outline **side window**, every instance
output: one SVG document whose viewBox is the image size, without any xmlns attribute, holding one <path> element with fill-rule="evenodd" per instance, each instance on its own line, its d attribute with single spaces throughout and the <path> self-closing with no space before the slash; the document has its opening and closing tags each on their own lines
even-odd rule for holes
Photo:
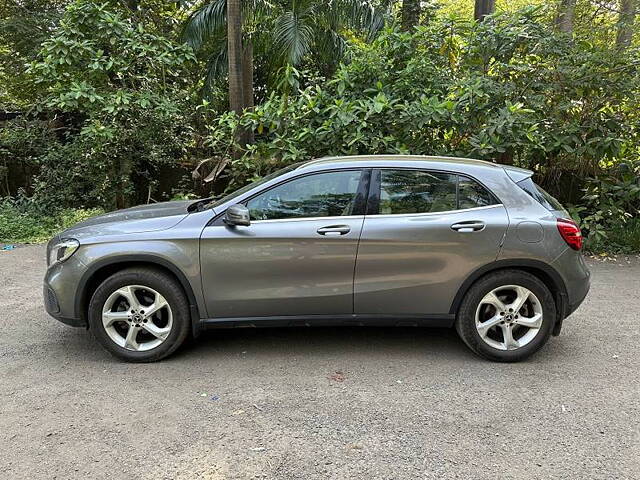
<svg viewBox="0 0 640 480">
<path fill-rule="evenodd" d="M 361 170 L 355 171 L 340 171 L 315 174 L 296 179 L 275 187 L 253 198 L 246 203 L 252 220 L 265 220 L 312 217 L 343 216 L 352 214 L 354 209 L 356 197 L 361 175 Z"/>
<path fill-rule="evenodd" d="M 464 176 L 459 176 L 458 194 L 459 196 L 459 209 L 464 209 L 488 206 L 493 205 L 498 203 L 495 197 L 481 185 L 476 181 Z"/>
<path fill-rule="evenodd" d="M 403 214 L 437 212 L 457 209 L 456 187 L 457 176 L 450 174 L 420 171 L 402 170 L 392 170 L 382 169 L 380 180 L 381 185 L 379 214 Z"/>
</svg>

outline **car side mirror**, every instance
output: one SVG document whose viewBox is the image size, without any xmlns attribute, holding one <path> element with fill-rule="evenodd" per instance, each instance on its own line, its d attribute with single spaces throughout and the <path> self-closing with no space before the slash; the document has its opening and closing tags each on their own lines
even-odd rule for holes
<svg viewBox="0 0 640 480">
<path fill-rule="evenodd" d="M 227 208 L 225 215 L 224 221 L 227 225 L 240 226 L 250 226 L 250 214 L 248 208 L 245 206 L 240 204 L 236 204 Z"/>
</svg>

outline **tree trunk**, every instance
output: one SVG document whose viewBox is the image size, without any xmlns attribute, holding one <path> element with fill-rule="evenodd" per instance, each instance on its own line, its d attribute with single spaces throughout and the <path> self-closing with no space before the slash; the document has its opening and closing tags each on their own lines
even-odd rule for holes
<svg viewBox="0 0 640 480">
<path fill-rule="evenodd" d="M 401 29 L 404 31 L 409 31 L 419 24 L 420 19 L 421 7 L 421 0 L 402 0 L 401 17 Z"/>
<path fill-rule="evenodd" d="M 229 103 L 230 110 L 241 116 L 245 105 L 243 67 L 242 26 L 242 22 L 240 4 L 240 0 L 227 0 L 227 36 L 228 58 Z M 240 128 L 236 133 L 236 142 L 242 145 L 246 137 Z M 234 155 L 239 156 L 241 152 L 235 151 Z"/>
<path fill-rule="evenodd" d="M 494 13 L 495 9 L 495 0 L 475 0 L 474 13 L 474 19 L 477 21 L 483 21 L 486 16 Z"/>
<path fill-rule="evenodd" d="M 620 12 L 617 27 L 616 47 L 621 50 L 627 49 L 631 43 L 633 32 L 633 27 L 636 11 L 636 4 L 635 0 L 620 0 Z"/>
<path fill-rule="evenodd" d="M 254 106 L 254 86 L 253 79 L 254 75 L 253 64 L 253 44 L 251 40 L 247 39 L 244 45 L 243 70 L 243 95 L 244 109 L 252 110 Z M 254 141 L 253 131 L 249 131 L 245 132 L 245 142 L 251 145 Z"/>
<path fill-rule="evenodd" d="M 573 28 L 574 16 L 576 0 L 560 0 L 557 14 L 555 22 L 557 28 L 560 32 L 569 33 L 573 33 Z"/>
</svg>

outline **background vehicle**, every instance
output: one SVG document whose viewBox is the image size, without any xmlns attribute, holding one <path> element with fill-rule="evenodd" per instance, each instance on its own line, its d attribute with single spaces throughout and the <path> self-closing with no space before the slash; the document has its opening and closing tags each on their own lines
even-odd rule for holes
<svg viewBox="0 0 640 480">
<path fill-rule="evenodd" d="M 581 232 L 558 203 L 531 181 L 531 171 L 468 159 L 402 156 L 366 156 L 322 159 L 294 165 L 217 201 L 171 202 L 118 211 L 80 223 L 52 240 L 48 246 L 49 266 L 45 280 L 45 301 L 48 313 L 67 324 L 88 327 L 104 347 L 125 361 L 154 361 L 169 355 L 191 334 L 208 327 L 299 325 L 398 325 L 455 326 L 462 339 L 475 352 L 494 361 L 518 361 L 537 351 L 552 334 L 559 334 L 563 320 L 579 306 L 589 290 L 589 273 L 581 254 Z"/>
</svg>

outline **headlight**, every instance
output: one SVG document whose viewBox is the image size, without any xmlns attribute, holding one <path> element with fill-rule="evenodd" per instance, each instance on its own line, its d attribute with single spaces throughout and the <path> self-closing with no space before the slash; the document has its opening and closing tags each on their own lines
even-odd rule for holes
<svg viewBox="0 0 640 480">
<path fill-rule="evenodd" d="M 57 243 L 53 245 L 50 249 L 48 259 L 48 265 L 50 266 L 56 263 L 62 262 L 68 259 L 78 248 L 80 244 L 77 240 L 73 239 L 62 239 Z"/>
</svg>

